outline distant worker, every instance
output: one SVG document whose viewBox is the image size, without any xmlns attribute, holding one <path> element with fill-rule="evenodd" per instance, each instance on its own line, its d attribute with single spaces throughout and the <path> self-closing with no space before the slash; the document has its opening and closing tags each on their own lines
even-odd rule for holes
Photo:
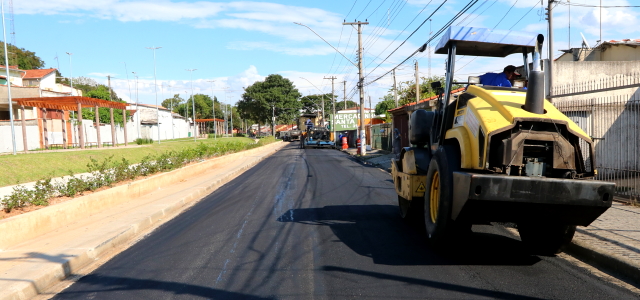
<svg viewBox="0 0 640 300">
<path fill-rule="evenodd" d="M 513 87 L 512 83 L 514 79 L 521 75 L 516 72 L 516 67 L 512 65 L 507 65 L 504 69 L 502 73 L 487 73 L 480 76 L 480 83 L 483 85 L 490 86 L 509 87 Z"/>
<path fill-rule="evenodd" d="M 399 132 L 398 128 L 395 128 L 393 134 L 392 147 L 393 145 L 393 154 L 395 154 L 396 159 L 399 159 L 401 150 L 402 150 L 401 139 L 400 130 Z"/>
</svg>

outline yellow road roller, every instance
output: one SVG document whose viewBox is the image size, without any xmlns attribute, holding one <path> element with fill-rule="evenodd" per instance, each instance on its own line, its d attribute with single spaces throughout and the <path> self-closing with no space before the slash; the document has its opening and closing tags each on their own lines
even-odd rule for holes
<svg viewBox="0 0 640 300">
<path fill-rule="evenodd" d="M 438 82 L 432 84 L 440 96 L 434 102 L 432 111 L 419 109 L 412 112 L 409 121 L 409 137 L 412 147 L 404 147 L 392 163 L 392 173 L 401 216 L 425 227 L 428 239 L 433 245 L 444 245 L 470 231 L 473 224 L 486 224 L 490 222 L 515 223 L 522 241 L 533 254 L 553 255 L 561 251 L 563 246 L 570 242 L 577 226 L 588 226 L 611 206 L 615 187 L 614 183 L 593 180 L 596 174 L 595 153 L 591 138 L 577 125 L 545 99 L 544 80 L 540 56 L 544 40 L 543 35 L 525 32 L 453 26 L 446 31 L 435 50 L 435 54 L 447 54 L 446 74 L 444 87 Z M 468 87 L 456 96 L 451 94 L 457 55 L 489 57 L 504 57 L 522 53 L 526 88 L 522 86 L 510 87 L 483 85 L 478 77 L 470 77 L 468 82 L 454 82 Z"/>
</svg>

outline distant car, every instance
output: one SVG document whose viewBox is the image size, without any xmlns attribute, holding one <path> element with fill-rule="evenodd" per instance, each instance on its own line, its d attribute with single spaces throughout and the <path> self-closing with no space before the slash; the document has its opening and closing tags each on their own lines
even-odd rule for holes
<svg viewBox="0 0 640 300">
<path fill-rule="evenodd" d="M 290 130 L 289 133 L 289 142 L 296 141 L 300 140 L 301 135 L 301 131 L 299 130 Z"/>
</svg>

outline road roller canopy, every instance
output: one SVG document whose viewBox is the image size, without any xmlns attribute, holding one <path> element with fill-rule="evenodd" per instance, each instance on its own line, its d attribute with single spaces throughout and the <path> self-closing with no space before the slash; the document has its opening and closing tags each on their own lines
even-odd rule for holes
<svg viewBox="0 0 640 300">
<path fill-rule="evenodd" d="M 486 28 L 471 27 L 451 26 L 445 33 L 436 47 L 435 54 L 447 54 L 449 45 L 452 41 L 456 41 L 456 55 L 480 56 L 493 57 L 505 57 L 514 53 L 533 52 L 538 34 L 528 32 L 504 30 L 494 30 Z"/>
</svg>

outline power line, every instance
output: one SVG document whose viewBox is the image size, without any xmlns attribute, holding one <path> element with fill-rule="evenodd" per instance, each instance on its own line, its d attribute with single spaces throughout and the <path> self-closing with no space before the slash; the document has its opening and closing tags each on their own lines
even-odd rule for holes
<svg viewBox="0 0 640 300">
<path fill-rule="evenodd" d="M 372 58 L 372 62 L 376 59 L 390 46 L 397 40 L 400 36 L 417 18 L 429 5 L 432 1 L 433 0 L 430 0 L 425 6 L 398 35 L 394 38 L 394 40 L 389 43 L 373 60 Z M 446 0 L 442 2 L 442 3 L 429 17 L 425 19 L 425 20 L 409 37 L 389 55 L 385 60 L 402 46 L 421 26 L 425 24 L 427 20 L 445 4 L 448 0 Z M 371 64 L 371 62 L 367 65 L 367 66 Z"/>
<path fill-rule="evenodd" d="M 430 38 L 427 41 L 422 47 L 416 50 L 408 57 L 395 67 L 386 72 L 382 75 L 364 85 L 368 85 L 380 79 L 390 73 L 394 69 L 401 65 L 411 58 L 434 39 L 444 32 L 447 28 L 459 18 L 474 5 L 480 0 L 472 0 L 466 5 L 461 9 L 458 13 Z M 446 1 L 444 1 L 432 14 L 432 15 L 427 18 L 420 26 L 421 26 L 438 10 L 439 10 Z M 373 69 L 367 76 L 377 69 L 390 55 Z"/>
<path fill-rule="evenodd" d="M 604 5 L 594 5 L 579 3 L 557 2 L 559 3 L 557 4 L 569 6 L 588 7 L 607 8 L 623 8 L 636 7 L 640 7 L 640 5 L 608 5 L 610 6 Z"/>
<path fill-rule="evenodd" d="M 472 19 L 463 26 L 465 26 L 469 25 L 471 23 L 478 17 L 482 15 L 498 1 L 499 0 L 494 0 L 494 2 L 480 13 L 480 14 L 477 15 Z"/>
<path fill-rule="evenodd" d="M 535 4 L 534 4 L 530 10 L 526 13 L 511 27 L 508 29 L 510 30 L 514 27 L 525 17 L 539 4 L 537 3 Z"/>
<path fill-rule="evenodd" d="M 369 0 L 369 1 L 360 13 L 360 14 L 357 15 L 355 19 L 358 19 L 359 17 L 366 9 L 371 2 L 373 0 Z"/>
<path fill-rule="evenodd" d="M 505 14 L 500 20 L 492 29 L 498 28 L 497 27 L 504 19 L 509 13 L 518 2 L 520 0 L 516 0 L 513 4 Z"/>
<path fill-rule="evenodd" d="M 449 0 L 446 0 L 441 3 L 441 5 L 436 8 L 417 28 L 397 47 L 368 74 L 367 75 L 371 74 L 374 71 L 392 55 L 402 46 L 408 41 L 408 39 L 412 37 L 429 19 Z M 415 55 L 418 51 L 417 49 L 411 56 Z M 429 1 L 428 5 L 433 1 Z"/>
<path fill-rule="evenodd" d="M 475 8 L 472 12 L 467 14 L 467 16 L 456 24 L 456 26 L 460 25 L 462 23 L 468 18 L 472 15 L 485 4 L 489 1 L 487 0 L 484 1 L 484 2 Z"/>
<path fill-rule="evenodd" d="M 388 9 L 390 11 L 389 15 L 393 15 L 392 19 L 388 23 L 386 26 L 380 26 L 384 21 L 384 19 L 380 20 L 372 33 L 365 41 L 364 45 L 362 46 L 366 49 L 371 45 L 375 43 L 384 33 L 395 20 L 404 7 L 408 3 L 400 0 L 397 0 L 392 3 Z M 402 2 L 402 6 L 398 5 Z M 365 50 L 365 54 L 369 51 Z"/>
</svg>

